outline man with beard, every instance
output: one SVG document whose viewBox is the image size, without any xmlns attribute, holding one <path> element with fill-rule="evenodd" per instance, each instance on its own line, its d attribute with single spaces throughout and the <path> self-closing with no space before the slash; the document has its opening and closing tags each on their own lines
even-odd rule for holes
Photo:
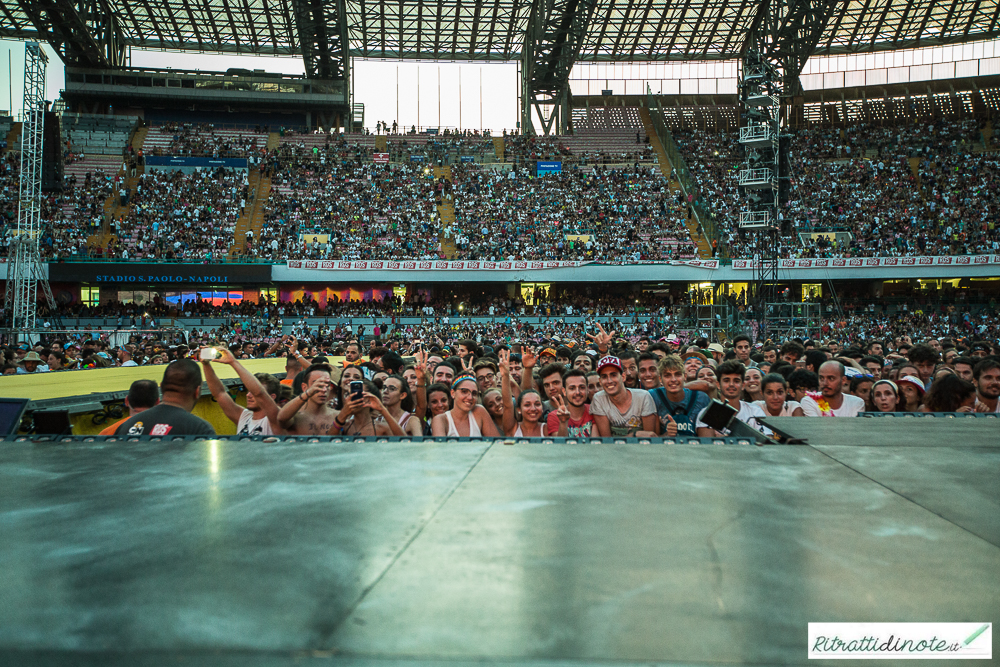
<svg viewBox="0 0 1000 667">
<path fill-rule="evenodd" d="M 588 403 L 588 387 L 586 375 L 582 370 L 574 368 L 566 372 L 563 378 L 563 388 L 564 396 L 555 401 L 560 402 L 565 401 L 565 412 L 558 409 L 551 411 L 548 416 L 546 426 L 546 434 L 550 436 L 567 437 L 589 437 L 594 434 L 594 420 L 590 413 Z"/>
<path fill-rule="evenodd" d="M 977 387 L 975 412 L 1000 413 L 1000 360 L 996 357 L 986 357 L 975 366 L 974 373 L 974 383 Z"/>
<path fill-rule="evenodd" d="M 842 393 L 845 373 L 845 368 L 840 362 L 831 360 L 824 363 L 820 366 L 818 375 L 821 397 L 817 399 L 807 395 L 801 401 L 802 410 L 806 416 L 820 416 L 853 417 L 865 410 L 865 402 L 862 398 Z"/>
</svg>

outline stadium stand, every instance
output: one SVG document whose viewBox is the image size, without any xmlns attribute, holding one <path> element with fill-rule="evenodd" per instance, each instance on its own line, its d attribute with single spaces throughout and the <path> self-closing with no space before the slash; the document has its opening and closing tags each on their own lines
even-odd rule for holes
<svg viewBox="0 0 1000 667">
<path fill-rule="evenodd" d="M 64 112 L 61 117 L 61 133 L 69 152 L 74 153 L 112 155 L 120 156 L 129 142 L 132 132 L 138 127 L 138 118 L 129 116 L 112 116 Z"/>
</svg>

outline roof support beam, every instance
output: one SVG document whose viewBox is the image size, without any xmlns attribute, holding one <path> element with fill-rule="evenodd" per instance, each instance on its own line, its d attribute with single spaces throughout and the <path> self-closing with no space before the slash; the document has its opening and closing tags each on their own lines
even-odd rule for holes
<svg viewBox="0 0 1000 667">
<path fill-rule="evenodd" d="M 837 5 L 837 0 L 790 0 L 776 8 L 772 4 L 778 0 L 765 0 L 759 5 L 757 14 L 741 50 L 744 55 L 748 50 L 755 49 L 783 71 L 783 95 L 792 97 L 802 95 L 802 89 L 799 77 L 808 57 L 815 52 Z"/>
<path fill-rule="evenodd" d="M 342 82 L 345 105 L 349 98 L 351 67 L 346 2 L 345 0 L 292 0 L 297 31 L 306 71 L 306 76 L 311 79 Z"/>
<path fill-rule="evenodd" d="M 21 7 L 28 16 L 38 32 L 38 38 L 47 41 L 59 55 L 66 65 L 99 69 L 110 69 L 124 66 L 126 57 L 126 49 L 121 29 L 114 13 L 100 0 L 85 0 L 75 3 L 71 0 L 22 0 Z"/>
<path fill-rule="evenodd" d="M 570 111 L 569 94 L 569 75 L 577 58 L 597 4 L 597 0 L 533 0 L 522 52 L 522 65 L 521 128 L 524 133 L 533 134 L 532 108 L 537 113 L 543 134 L 564 133 L 567 129 Z"/>
</svg>

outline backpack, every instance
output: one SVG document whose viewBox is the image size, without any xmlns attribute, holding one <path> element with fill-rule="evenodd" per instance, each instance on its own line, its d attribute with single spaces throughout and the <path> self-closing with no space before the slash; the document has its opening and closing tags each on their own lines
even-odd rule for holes
<svg viewBox="0 0 1000 667">
<path fill-rule="evenodd" d="M 696 422 L 697 416 L 690 416 L 689 414 L 697 397 L 698 392 L 694 390 L 686 389 L 684 390 L 690 393 L 682 409 L 674 408 L 668 408 L 671 416 L 677 424 L 678 428 L 678 435 L 696 435 Z M 659 403 L 665 406 L 671 406 L 664 387 L 657 387 L 652 392 L 657 398 Z M 661 417 L 661 425 L 663 425 L 663 421 Z"/>
</svg>

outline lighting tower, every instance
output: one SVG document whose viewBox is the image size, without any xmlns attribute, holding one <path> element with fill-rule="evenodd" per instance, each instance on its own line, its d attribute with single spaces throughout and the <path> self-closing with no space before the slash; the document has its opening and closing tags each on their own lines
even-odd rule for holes
<svg viewBox="0 0 1000 667">
<path fill-rule="evenodd" d="M 759 51 L 750 49 L 742 57 L 738 84 L 742 125 L 739 136 L 744 158 L 738 173 L 739 190 L 745 195 L 738 226 L 744 234 L 753 240 L 754 280 L 751 287 L 749 305 L 758 324 L 757 340 L 766 338 L 766 305 L 775 301 L 778 263 L 778 239 L 781 204 L 786 197 L 788 177 L 788 137 L 782 137 L 781 116 L 782 72 Z"/>
<path fill-rule="evenodd" d="M 54 308 L 54 301 L 40 255 L 42 162 L 45 109 L 44 88 L 47 57 L 37 42 L 27 42 L 25 53 L 24 96 L 21 147 L 19 200 L 17 226 L 9 252 L 5 306 L 11 336 L 15 337 L 21 332 L 32 332 L 36 327 L 36 317 L 38 288 L 41 287 L 50 308 Z"/>
</svg>

